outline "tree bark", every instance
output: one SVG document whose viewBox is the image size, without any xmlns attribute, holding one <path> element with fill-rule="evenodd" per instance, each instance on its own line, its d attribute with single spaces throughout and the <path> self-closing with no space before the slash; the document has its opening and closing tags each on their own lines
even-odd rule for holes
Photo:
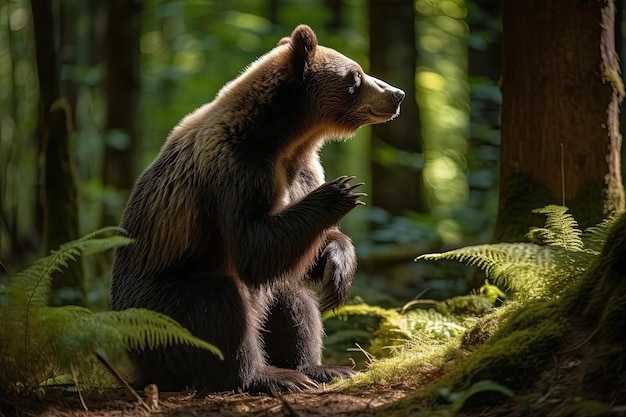
<svg viewBox="0 0 626 417">
<path fill-rule="evenodd" d="M 141 128 L 140 99 L 141 88 L 140 73 L 140 52 L 139 45 L 141 33 L 141 14 L 144 3 L 140 0 L 112 0 L 107 2 L 106 57 L 106 122 L 107 138 L 105 146 L 103 181 L 105 186 L 121 192 L 124 202 L 136 179 L 138 154 L 140 149 Z M 119 207 L 114 205 L 103 207 L 103 225 L 117 224 L 119 220 Z"/>
<path fill-rule="evenodd" d="M 32 1 L 32 12 L 34 25 L 40 98 L 40 129 L 42 149 L 44 156 L 44 188 L 43 203 L 44 235 L 46 251 L 54 250 L 63 243 L 79 237 L 79 221 L 78 194 L 74 166 L 70 152 L 71 112 L 68 101 L 61 97 L 58 57 L 54 42 L 55 36 L 54 19 L 51 0 Z M 77 261 L 69 265 L 64 271 L 53 276 L 52 288 L 56 298 L 52 303 L 59 304 L 84 304 L 84 276 L 81 262 Z"/>
<path fill-rule="evenodd" d="M 422 151 L 421 124 L 415 94 L 415 72 L 417 56 L 414 9 L 412 0 L 371 0 L 369 6 L 370 48 L 370 71 L 372 75 L 404 90 L 406 95 L 402 105 L 401 116 L 391 123 L 372 126 L 372 145 L 375 156 L 377 147 L 391 147 L 401 151 L 418 153 Z M 395 164 L 383 164 L 374 156 L 372 164 L 372 199 L 373 205 L 384 208 L 394 214 L 400 215 L 407 211 L 424 212 L 425 208 L 422 193 L 421 174 L 414 168 Z"/>
<path fill-rule="evenodd" d="M 526 0 L 503 2 L 502 142 L 501 147 L 499 212 L 494 235 L 496 241 L 519 241 L 535 221 L 529 211 L 550 204 L 562 204 L 568 206 L 583 228 L 598 223 L 608 212 L 622 212 L 624 208 L 624 192 L 621 179 L 618 109 L 623 93 L 614 43 L 614 1 Z"/>
<path fill-rule="evenodd" d="M 345 27 L 345 16 L 343 4 L 343 0 L 325 0 L 324 3 L 327 8 L 331 11 L 331 16 L 332 20 L 326 25 L 328 29 L 333 30 L 339 30 Z"/>
</svg>

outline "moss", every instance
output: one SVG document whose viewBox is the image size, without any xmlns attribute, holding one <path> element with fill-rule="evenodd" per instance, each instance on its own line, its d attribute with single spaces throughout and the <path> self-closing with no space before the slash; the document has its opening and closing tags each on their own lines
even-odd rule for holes
<svg viewBox="0 0 626 417">
<path fill-rule="evenodd" d="M 605 67 L 602 71 L 602 77 L 604 82 L 609 82 L 613 90 L 617 93 L 618 97 L 623 98 L 625 95 L 625 90 L 621 75 L 618 69 Z"/>
<path fill-rule="evenodd" d="M 579 397 L 575 397 L 565 401 L 550 413 L 550 417 L 599 417 L 612 415 L 610 407 L 608 405 L 598 401 L 584 399 Z"/>
<path fill-rule="evenodd" d="M 482 380 L 494 380 L 511 389 L 528 388 L 528 381 L 537 377 L 546 369 L 551 360 L 555 348 L 562 344 L 566 331 L 563 321 L 555 309 L 542 306 L 531 305 L 526 307 L 506 323 L 488 340 L 466 359 L 456 365 L 451 376 L 455 387 L 464 388 Z"/>
<path fill-rule="evenodd" d="M 563 310 L 556 302 L 537 301 L 523 306 L 518 303 L 510 303 L 479 321 L 468 333 L 474 333 L 479 341 L 468 342 L 469 336 L 463 336 L 464 346 L 469 345 L 475 350 L 468 355 L 465 349 L 453 350 L 455 346 L 450 344 L 446 355 L 440 351 L 434 351 L 421 362 L 422 376 L 427 376 L 425 369 L 430 369 L 432 375 L 444 375 L 402 399 L 376 410 L 375 416 L 416 415 L 423 416 L 452 415 L 447 404 L 440 396 L 440 390 L 445 388 L 461 392 L 482 381 L 490 380 L 507 388 L 522 391 L 532 389 L 533 384 L 528 381 L 539 381 L 539 376 L 551 367 L 555 350 L 559 348 L 565 340 L 568 327 L 564 321 Z M 407 362 L 397 368 L 412 373 L 416 368 Z M 487 401 L 492 407 L 496 402 L 490 403 L 490 393 L 483 393 L 477 401 Z M 521 403 L 515 407 L 526 407 Z"/>
<path fill-rule="evenodd" d="M 601 336 L 609 341 L 624 343 L 626 339 L 626 335 L 621 331 L 626 315 L 626 252 L 626 216 L 622 215 L 616 223 L 608 237 L 603 249 L 595 266 L 588 271 L 577 290 L 577 296 L 570 300 L 569 306 L 572 310 L 584 308 L 584 313 L 587 318 L 598 323 L 598 328 Z"/>
<path fill-rule="evenodd" d="M 448 315 L 452 314 L 457 315 L 481 315 L 492 309 L 494 307 L 492 302 L 485 296 L 471 294 L 473 295 L 468 295 L 458 296 L 435 303 L 435 310 L 441 314 Z"/>
<path fill-rule="evenodd" d="M 480 319 L 475 325 L 462 335 L 461 342 L 461 348 L 472 350 L 474 347 L 482 344 L 492 336 L 499 327 L 500 321 L 498 317 L 494 315 L 490 315 Z"/>
</svg>

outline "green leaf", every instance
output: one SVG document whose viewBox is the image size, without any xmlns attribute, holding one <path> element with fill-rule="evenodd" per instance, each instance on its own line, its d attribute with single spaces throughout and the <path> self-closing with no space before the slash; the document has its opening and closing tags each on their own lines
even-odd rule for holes
<svg viewBox="0 0 626 417">
<path fill-rule="evenodd" d="M 444 389 L 440 390 L 440 394 L 452 402 L 450 409 L 454 415 L 458 413 L 463 407 L 469 398 L 481 392 L 497 392 L 509 397 L 513 397 L 514 395 L 513 391 L 506 387 L 494 381 L 488 380 L 483 380 L 474 384 L 467 389 L 459 393 L 450 393 L 449 390 Z"/>
</svg>

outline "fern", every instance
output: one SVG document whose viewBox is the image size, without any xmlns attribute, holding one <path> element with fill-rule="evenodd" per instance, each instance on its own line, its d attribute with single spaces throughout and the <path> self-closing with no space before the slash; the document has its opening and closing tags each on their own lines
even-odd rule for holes
<svg viewBox="0 0 626 417">
<path fill-rule="evenodd" d="M 6 296 L 0 300 L 0 367 L 3 371 L 0 375 L 0 391 L 21 392 L 31 392 L 39 388 L 45 381 L 58 377 L 59 372 L 70 371 L 74 374 L 88 375 L 93 370 L 96 354 L 108 358 L 123 357 L 126 350 L 147 349 L 181 343 L 209 350 L 222 359 L 222 353 L 214 346 L 196 337 L 172 319 L 162 314 L 144 309 L 133 309 L 95 313 L 85 308 L 77 306 L 48 307 L 47 303 L 53 274 L 82 255 L 88 255 L 116 248 L 131 243 L 132 239 L 122 236 L 123 230 L 116 227 L 109 227 L 95 232 L 77 240 L 64 244 L 57 250 L 38 260 L 34 264 L 10 279 L 4 290 Z"/>
<path fill-rule="evenodd" d="M 132 240 L 119 234 L 124 230 L 117 227 L 106 227 L 74 241 L 61 245 L 58 250 L 52 251 L 49 255 L 39 259 L 32 265 L 18 274 L 9 284 L 7 290 L 10 301 L 7 305 L 19 308 L 35 308 L 47 305 L 53 273 L 62 270 L 71 261 L 75 261 L 81 254 L 88 255 L 112 249 L 129 244 Z M 116 234 L 103 238 L 112 233 Z"/>
<path fill-rule="evenodd" d="M 530 243 L 501 243 L 470 246 L 443 253 L 422 255 L 415 259 L 433 260 L 450 259 L 459 261 L 471 266 L 476 266 L 483 270 L 489 279 L 522 299 L 557 296 L 583 273 L 599 255 L 610 229 L 615 222 L 616 217 L 610 217 L 596 226 L 586 229 L 584 233 L 580 231 L 577 223 L 563 206 L 548 206 L 534 211 L 546 215 L 546 223 L 544 228 L 531 228 L 526 237 Z"/>
<path fill-rule="evenodd" d="M 41 310 L 40 323 L 44 326 L 46 335 L 62 367 L 69 368 L 76 361 L 76 357 L 81 355 L 85 357 L 97 353 L 106 357 L 114 357 L 120 354 L 120 349 L 141 350 L 176 344 L 185 344 L 208 350 L 223 359 L 221 352 L 214 346 L 193 336 L 190 332 L 168 316 L 145 309 L 129 309 L 121 311 L 110 311 L 95 313 L 86 308 L 76 306 L 48 307 Z"/>
<path fill-rule="evenodd" d="M 567 208 L 562 206 L 550 205 L 543 208 L 533 210 L 532 213 L 546 214 L 546 224 L 544 228 L 531 227 L 526 236 L 527 239 L 532 243 L 561 247 L 566 250 L 575 252 L 583 250 L 583 242 L 581 238 L 582 233 L 579 229 L 577 223 L 571 214 L 567 213 Z"/>
<path fill-rule="evenodd" d="M 605 219 L 598 225 L 587 228 L 583 234 L 582 239 L 585 249 L 591 254 L 596 256 L 600 254 L 611 231 L 619 216 L 615 215 L 612 215 Z"/>
</svg>

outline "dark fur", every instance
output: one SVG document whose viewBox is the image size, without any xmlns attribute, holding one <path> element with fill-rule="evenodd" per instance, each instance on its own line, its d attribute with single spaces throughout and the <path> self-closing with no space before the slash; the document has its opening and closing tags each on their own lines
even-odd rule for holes
<svg viewBox="0 0 626 417">
<path fill-rule="evenodd" d="M 362 73 L 357 64 L 335 51 L 318 46 L 314 32 L 306 26 L 299 26 L 292 34 L 221 90 L 216 99 L 183 119 L 171 133 L 158 157 L 140 176 L 120 223 L 137 242 L 117 251 L 113 272 L 112 307 L 117 310 L 140 306 L 165 313 L 199 336 L 221 348 L 226 360 L 221 361 L 208 351 L 182 346 L 133 353 L 139 384 L 157 383 L 161 390 L 178 390 L 188 387 L 208 391 L 241 389 L 251 391 L 280 392 L 310 388 L 319 382 L 354 374 L 349 368 L 321 365 L 323 332 L 317 295 L 304 284 L 306 279 L 321 283 L 322 308 L 333 308 L 345 302 L 356 269 L 356 258 L 351 240 L 337 229 L 338 222 L 361 201 L 346 176 L 325 183 L 317 151 L 326 139 L 351 135 L 361 125 L 389 120 L 397 113 L 404 93 Z"/>
</svg>

